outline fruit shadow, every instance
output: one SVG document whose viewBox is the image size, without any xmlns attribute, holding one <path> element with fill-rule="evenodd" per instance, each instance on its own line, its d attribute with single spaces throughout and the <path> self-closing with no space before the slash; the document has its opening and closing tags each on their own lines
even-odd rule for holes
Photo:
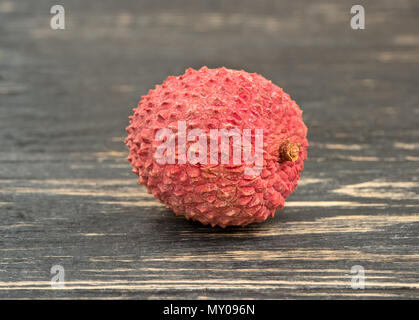
<svg viewBox="0 0 419 320">
<path fill-rule="evenodd" d="M 183 216 L 175 216 L 174 213 L 169 210 L 165 210 L 165 215 L 172 215 L 173 223 L 176 224 L 176 229 L 184 235 L 208 236 L 214 238 L 218 236 L 223 237 L 253 237 L 261 233 L 265 232 L 271 228 L 277 228 L 280 221 L 279 217 L 277 216 L 272 219 L 269 219 L 260 223 L 251 223 L 245 226 L 228 226 L 224 228 L 217 225 L 213 227 L 209 224 L 205 225 L 198 221 L 194 221 L 190 219 L 186 220 Z"/>
</svg>

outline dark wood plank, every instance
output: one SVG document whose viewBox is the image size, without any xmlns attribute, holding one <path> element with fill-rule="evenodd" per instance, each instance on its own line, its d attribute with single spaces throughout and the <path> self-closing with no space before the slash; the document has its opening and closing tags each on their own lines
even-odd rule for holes
<svg viewBox="0 0 419 320">
<path fill-rule="evenodd" d="M 355 32 L 349 27 L 351 1 L 239 1 L 209 1 L 204 4 L 196 1 L 60 1 L 66 9 L 67 29 L 53 32 L 49 27 L 51 1 L 0 1 L 0 298 L 241 298 L 390 298 L 419 298 L 419 214 L 418 210 L 419 112 L 419 43 L 418 28 L 419 6 L 417 1 L 381 1 L 365 5 L 367 29 Z M 214 229 L 176 217 L 155 201 L 138 186 L 125 158 L 127 151 L 123 143 L 128 116 L 142 94 L 171 74 L 180 74 L 188 67 L 203 66 L 236 68 L 260 73 L 288 91 L 304 110 L 304 118 L 309 128 L 309 157 L 299 187 L 274 219 L 244 228 Z M 351 268 L 354 264 L 365 267 L 365 290 L 351 290 Z M 50 286 L 52 265 L 62 265 L 65 269 L 65 289 L 55 289 Z"/>
</svg>

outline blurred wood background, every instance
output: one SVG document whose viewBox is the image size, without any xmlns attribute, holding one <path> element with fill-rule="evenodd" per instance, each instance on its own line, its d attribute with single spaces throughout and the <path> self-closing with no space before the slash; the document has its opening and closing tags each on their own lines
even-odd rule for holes
<svg viewBox="0 0 419 320">
<path fill-rule="evenodd" d="M 381 298 L 419 298 L 419 194 L 419 92 L 419 3 L 415 0 L 360 2 L 366 9 L 366 29 L 354 31 L 350 27 L 352 1 L 249 1 L 77 1 L 61 0 L 66 12 L 66 30 L 51 30 L 49 10 L 55 1 L 4 1 L 0 2 L 0 298 L 139 298 L 143 299 L 198 298 L 248 299 L 257 298 Z M 204 66 L 240 69 L 260 73 L 290 93 L 304 111 L 304 119 L 309 129 L 309 157 L 298 188 L 274 219 L 244 228 L 215 229 L 177 218 L 138 187 L 126 159 L 127 151 L 123 143 L 128 117 L 142 95 L 170 75 L 179 75 L 188 67 Z M 365 268 L 365 290 L 351 289 L 351 268 L 354 264 Z M 65 289 L 52 289 L 50 268 L 59 264 L 65 268 Z"/>
</svg>

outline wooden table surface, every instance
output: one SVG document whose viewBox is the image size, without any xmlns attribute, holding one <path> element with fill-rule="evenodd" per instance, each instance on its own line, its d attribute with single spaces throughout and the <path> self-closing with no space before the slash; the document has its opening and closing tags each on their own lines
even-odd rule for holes
<svg viewBox="0 0 419 320">
<path fill-rule="evenodd" d="M 195 298 L 318 298 L 322 299 L 383 298 L 419 298 L 419 178 L 419 4 L 416 0 L 362 2 L 366 12 L 366 30 L 351 30 L 350 23 L 352 1 L 182 1 L 60 1 L 66 11 L 66 30 L 50 29 L 50 8 L 55 1 L 4 1 L 0 2 L 0 298 L 138 298 L 142 299 Z M 260 73 L 288 91 L 304 111 L 304 119 L 309 129 L 309 156 L 298 187 L 274 219 L 244 228 L 211 228 L 176 217 L 138 186 L 126 160 L 127 150 L 123 143 L 128 117 L 142 95 L 169 75 L 179 75 L 188 67 L 198 68 L 204 65 L 215 67 L 223 66 Z M 351 289 L 351 267 L 361 265 L 365 271 L 365 290 Z M 51 288 L 51 270 L 55 264 L 65 269 L 65 289 Z"/>
</svg>

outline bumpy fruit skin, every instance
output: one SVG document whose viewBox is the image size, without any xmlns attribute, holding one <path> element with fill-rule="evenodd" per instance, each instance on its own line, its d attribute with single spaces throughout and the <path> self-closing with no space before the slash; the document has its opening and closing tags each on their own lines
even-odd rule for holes
<svg viewBox="0 0 419 320">
<path fill-rule="evenodd" d="M 138 175 L 138 182 L 176 214 L 214 226 L 244 226 L 253 222 L 261 222 L 274 215 L 276 210 L 283 208 L 285 200 L 295 189 L 307 155 L 307 129 L 302 119 L 302 112 L 296 103 L 280 88 L 259 74 L 222 68 L 210 69 L 204 67 L 199 70 L 189 69 L 181 76 L 170 76 L 162 85 L 158 85 L 142 98 L 130 119 L 130 124 L 126 129 L 129 134 L 125 141 L 129 149 L 128 160 L 133 167 L 133 172 Z M 162 128 L 168 128 L 177 133 L 178 121 L 186 121 L 187 129 L 200 128 L 208 134 L 210 129 L 253 129 L 263 129 L 263 169 L 259 175 L 248 176 L 243 173 L 248 164 L 235 165 L 231 163 L 214 165 L 208 164 L 158 164 L 154 156 L 157 147 L 161 142 L 155 140 L 155 133 Z M 283 146 L 292 145 L 286 157 Z M 187 142 L 187 149 L 192 142 Z M 178 152 L 176 148 L 176 160 Z"/>
</svg>

